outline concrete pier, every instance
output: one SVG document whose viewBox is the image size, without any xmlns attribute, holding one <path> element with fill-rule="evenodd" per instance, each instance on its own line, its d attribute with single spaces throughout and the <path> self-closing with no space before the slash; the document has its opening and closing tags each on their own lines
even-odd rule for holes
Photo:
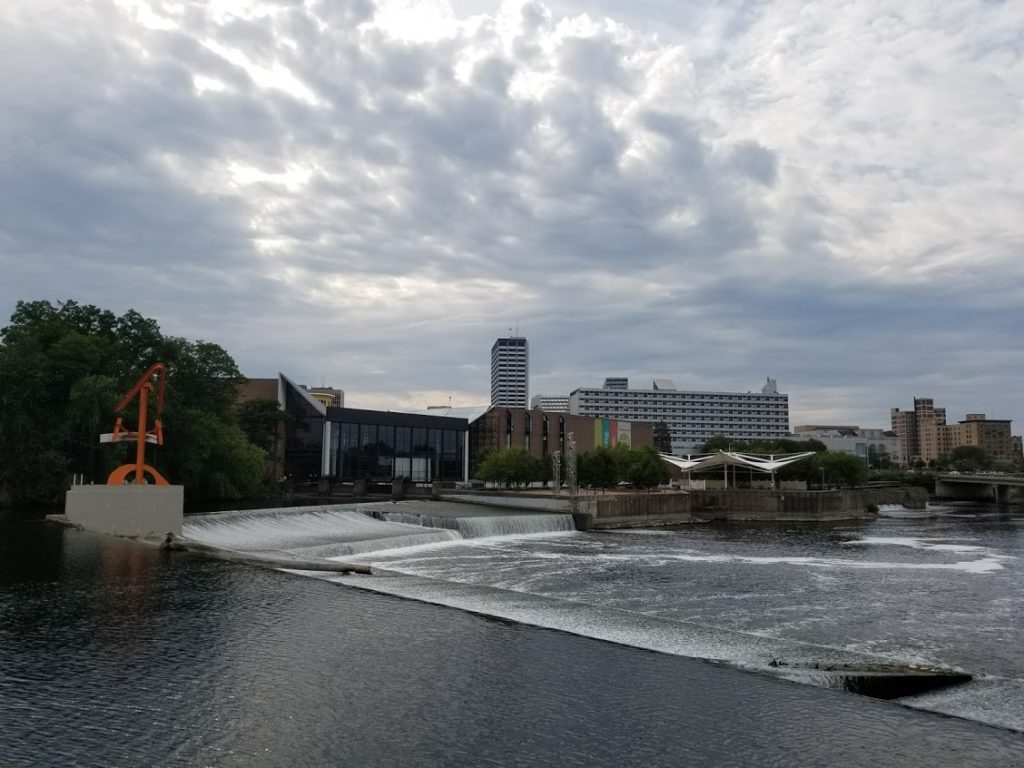
<svg viewBox="0 0 1024 768">
<path fill-rule="evenodd" d="M 88 485 L 72 487 L 67 494 L 65 508 L 66 521 L 84 529 L 113 535 L 139 537 L 163 537 L 168 533 L 181 535 L 183 518 L 183 486 L 163 485 Z"/>
</svg>

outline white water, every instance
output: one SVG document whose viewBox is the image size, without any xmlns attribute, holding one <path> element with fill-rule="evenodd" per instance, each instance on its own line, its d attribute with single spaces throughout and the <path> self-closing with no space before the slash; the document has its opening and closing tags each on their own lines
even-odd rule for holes
<svg viewBox="0 0 1024 768">
<path fill-rule="evenodd" d="M 270 552 L 311 559 L 334 559 L 347 556 L 449 543 L 467 539 L 559 532 L 575 530 L 571 516 L 562 514 L 530 514 L 457 517 L 419 512 L 422 502 L 408 502 L 400 504 L 331 505 L 226 512 L 186 517 L 182 536 L 205 544 L 239 552 Z"/>
<path fill-rule="evenodd" d="M 375 577 L 312 575 L 345 584 L 669 653 L 728 661 L 741 667 L 763 669 L 776 657 L 795 665 L 816 662 L 853 663 L 867 659 L 962 668 L 979 676 L 977 682 L 906 703 L 1002 726 L 1024 729 L 1024 669 L 1016 649 L 1024 639 L 1024 599 L 1018 587 L 1024 555 L 1015 535 L 1019 520 L 970 514 L 961 508 L 929 508 L 917 519 L 898 513 L 844 526 L 694 527 L 683 530 L 625 531 L 612 535 L 574 533 L 567 515 L 506 515 L 466 505 L 405 502 L 297 510 L 272 510 L 188 519 L 185 534 L 220 546 L 301 549 L 309 556 L 338 557 L 335 547 L 373 565 Z"/>
</svg>

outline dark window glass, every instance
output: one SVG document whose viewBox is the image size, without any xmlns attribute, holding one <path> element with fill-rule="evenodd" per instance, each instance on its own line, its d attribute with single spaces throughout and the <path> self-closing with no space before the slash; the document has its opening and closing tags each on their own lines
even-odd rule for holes
<svg viewBox="0 0 1024 768">
<path fill-rule="evenodd" d="M 411 437 L 412 429 L 409 427 L 395 427 L 395 433 L 394 452 L 396 456 L 406 457 L 411 455 Z"/>
<path fill-rule="evenodd" d="M 285 475 L 295 482 L 301 483 L 316 482 L 321 477 L 324 424 L 324 418 L 315 407 L 308 402 L 305 397 L 288 384 L 285 388 L 285 411 L 289 417 L 285 430 L 285 460 L 284 465 Z"/>
</svg>

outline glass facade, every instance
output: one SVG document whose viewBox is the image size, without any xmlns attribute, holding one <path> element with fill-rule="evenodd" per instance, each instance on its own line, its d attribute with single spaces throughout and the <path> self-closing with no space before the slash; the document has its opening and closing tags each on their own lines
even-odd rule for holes
<svg viewBox="0 0 1024 768">
<path fill-rule="evenodd" d="M 456 481 L 464 479 L 465 429 L 426 427 L 404 424 L 353 423 L 341 417 L 337 422 L 331 413 L 330 424 L 332 446 L 337 444 L 337 451 L 332 451 L 331 470 L 332 479 L 342 482 L 360 479 L 383 482 L 405 477 L 413 482 Z M 381 413 L 392 418 L 399 414 Z"/>
<path fill-rule="evenodd" d="M 285 427 L 285 446 L 284 469 L 285 476 L 297 483 L 316 482 L 321 476 L 324 429 L 324 415 L 293 387 L 289 384 L 285 389 L 285 409 L 287 416 Z"/>
<path fill-rule="evenodd" d="M 329 478 L 335 482 L 351 482 L 357 479 L 389 483 L 396 478 L 406 478 L 414 482 L 461 481 L 467 476 L 465 469 L 467 419 L 459 418 L 334 407 L 326 407 L 326 417 L 289 383 L 285 387 L 285 408 L 287 416 L 285 455 L 285 473 L 298 483 L 320 481 L 324 451 L 324 423 L 328 423 L 327 465 Z"/>
</svg>

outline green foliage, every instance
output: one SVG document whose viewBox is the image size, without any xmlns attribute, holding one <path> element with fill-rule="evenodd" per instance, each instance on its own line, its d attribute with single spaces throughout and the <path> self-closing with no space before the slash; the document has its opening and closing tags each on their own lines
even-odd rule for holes
<svg viewBox="0 0 1024 768">
<path fill-rule="evenodd" d="M 671 476 L 667 467 L 654 448 L 647 446 L 632 448 L 621 445 L 612 450 L 616 455 L 619 481 L 628 483 L 637 489 L 655 487 L 668 481 Z"/>
<path fill-rule="evenodd" d="M 580 458 L 579 479 L 580 485 L 605 489 L 625 482 L 637 489 L 654 487 L 670 479 L 669 471 L 655 449 L 649 446 L 633 447 L 623 444 L 611 448 L 599 446 L 583 454 Z"/>
<path fill-rule="evenodd" d="M 545 473 L 543 460 L 534 456 L 521 447 L 511 447 L 488 453 L 480 462 L 477 472 L 479 479 L 504 486 L 518 489 L 533 482 L 543 481 Z"/>
<path fill-rule="evenodd" d="M 97 436 L 114 428 L 114 406 L 150 364 L 162 359 L 170 371 L 163 419 L 167 443 L 161 448 L 147 448 L 150 460 L 171 482 L 184 484 L 189 497 L 218 498 L 242 496 L 257 492 L 263 483 L 264 463 L 261 449 L 251 444 L 239 426 L 233 405 L 242 376 L 228 353 L 216 344 L 162 336 L 157 322 L 131 310 L 120 316 L 99 308 L 70 301 L 62 303 L 19 302 L 8 326 L 0 330 L 0 496 L 4 493 L 15 503 L 57 503 L 72 473 L 84 473 L 86 481 L 104 482 L 108 473 L 127 458 L 126 445 L 99 445 Z M 134 428 L 135 413 L 125 413 L 125 424 Z"/>
<path fill-rule="evenodd" d="M 653 431 L 653 444 L 656 451 L 661 453 L 670 454 L 672 450 L 671 439 L 671 434 L 667 423 L 663 421 L 659 421 L 654 424 Z"/>
<path fill-rule="evenodd" d="M 850 453 L 827 451 L 814 457 L 818 470 L 824 470 L 824 475 L 826 482 L 841 487 L 854 487 L 864 482 L 867 477 L 867 469 L 863 460 L 857 456 Z M 815 465 L 811 465 L 810 471 L 815 470 Z"/>
<path fill-rule="evenodd" d="M 699 453 L 715 453 L 719 451 L 726 451 L 734 448 L 734 446 L 741 446 L 741 443 L 732 441 L 728 438 L 722 435 L 717 435 L 708 439 L 700 448 Z M 743 448 L 735 448 L 735 450 L 740 450 Z"/>
<path fill-rule="evenodd" d="M 579 456 L 578 480 L 580 485 L 598 488 L 610 488 L 618 483 L 618 466 L 613 450 L 603 446 L 599 446 Z"/>
<path fill-rule="evenodd" d="M 936 468 L 940 470 L 954 470 L 960 472 L 976 472 L 990 470 L 994 467 L 995 462 L 992 456 L 983 448 L 976 446 L 958 446 L 948 454 L 941 457 L 936 461 Z"/>
<path fill-rule="evenodd" d="M 281 426 L 290 420 L 285 411 L 281 409 L 277 400 L 256 398 L 237 405 L 236 412 L 239 425 L 249 442 L 265 451 L 270 460 L 271 477 L 277 476 L 279 450 L 281 437 Z"/>
</svg>

